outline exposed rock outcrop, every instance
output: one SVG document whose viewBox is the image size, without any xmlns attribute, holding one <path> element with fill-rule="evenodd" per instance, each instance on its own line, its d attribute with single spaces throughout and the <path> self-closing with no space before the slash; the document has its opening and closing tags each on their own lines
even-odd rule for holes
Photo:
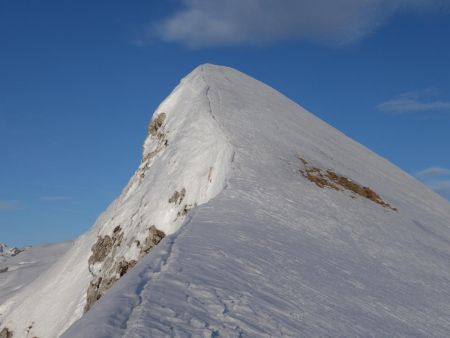
<svg viewBox="0 0 450 338">
<path fill-rule="evenodd" d="M 147 171 L 150 167 L 153 160 L 164 148 L 168 146 L 167 132 L 164 129 L 164 124 L 166 117 L 166 113 L 162 112 L 152 119 L 148 126 L 148 132 L 156 142 L 155 149 L 143 155 L 141 163 L 138 170 L 140 178 L 144 178 Z"/>
<path fill-rule="evenodd" d="M 340 191 L 348 190 L 355 195 L 371 200 L 371 201 L 391 210 L 397 211 L 397 208 L 392 207 L 389 203 L 385 202 L 377 193 L 370 188 L 359 184 L 348 178 L 340 175 L 331 169 L 324 170 L 320 168 L 309 165 L 305 159 L 299 157 L 304 167 L 299 171 L 304 177 L 321 188 L 328 188 Z"/>
<path fill-rule="evenodd" d="M 164 232 L 160 231 L 153 224 L 148 230 L 148 234 L 142 243 L 136 239 L 135 244 L 139 249 L 139 253 L 137 259 L 127 260 L 123 257 L 116 257 L 115 253 L 118 247 L 122 244 L 123 232 L 120 226 L 116 227 L 111 235 L 99 236 L 97 241 L 92 247 L 92 254 L 89 259 L 89 269 L 95 278 L 91 281 L 87 290 L 86 302 L 84 310 L 86 312 L 103 296 L 105 292 L 113 286 L 115 282 L 128 272 L 132 268 L 137 264 L 137 261 L 151 251 L 165 236 Z M 96 264 L 101 264 L 100 268 L 96 270 Z"/>
<path fill-rule="evenodd" d="M 168 202 L 171 203 L 175 204 L 180 205 L 184 198 L 186 194 L 186 192 L 185 188 L 184 188 L 179 191 L 175 191 L 169 199 Z"/>
<path fill-rule="evenodd" d="M 165 121 L 166 116 L 167 115 L 163 112 L 159 114 L 149 123 L 148 130 L 149 134 L 153 136 L 157 136 L 160 129 Z"/>
<path fill-rule="evenodd" d="M 114 230 L 112 236 L 107 235 L 103 237 L 99 236 L 97 242 L 93 246 L 91 250 L 92 254 L 90 257 L 88 262 L 90 266 L 96 263 L 103 262 L 109 254 L 110 254 L 114 247 L 116 247 L 120 245 L 123 238 L 123 234 L 119 225 Z"/>
<path fill-rule="evenodd" d="M 0 330 L 0 338 L 13 338 L 13 332 L 9 330 L 9 329 L 5 327 L 1 332 Z"/>
<path fill-rule="evenodd" d="M 165 236 L 164 232 L 163 232 L 159 230 L 153 225 L 148 229 L 148 234 L 145 240 L 142 244 L 140 254 L 141 257 L 150 252 Z"/>
</svg>

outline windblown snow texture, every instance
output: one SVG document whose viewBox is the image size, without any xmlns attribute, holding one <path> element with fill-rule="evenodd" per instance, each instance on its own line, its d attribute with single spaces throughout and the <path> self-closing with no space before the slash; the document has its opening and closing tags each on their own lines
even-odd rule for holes
<svg viewBox="0 0 450 338">
<path fill-rule="evenodd" d="M 166 237 L 128 273 L 124 276 L 79 320 L 81 313 L 66 314 L 56 330 L 26 307 L 11 309 L 2 324 L 22 334 L 20 318 L 35 321 L 43 337 L 55 337 L 72 324 L 62 337 L 246 336 L 251 337 L 314 336 L 447 337 L 450 329 L 450 204 L 401 170 L 331 127 L 271 88 L 233 69 L 204 64 L 189 74 L 156 111 L 155 116 L 165 112 L 168 144 L 154 163 L 142 165 L 122 195 L 98 221 L 91 232 L 78 240 L 80 256 L 72 262 L 86 266 L 91 246 L 99 232 L 112 230 L 108 220 L 147 219 L 166 233 Z M 85 284 L 77 282 L 71 295 L 72 302 L 82 304 Z M 155 137 L 148 138 L 144 147 L 144 157 L 158 149 Z M 140 227 L 128 226 L 130 238 L 141 232 Z M 53 288 L 60 286 L 54 282 L 56 270 L 46 276 Z M 63 257 L 57 272 L 69 268 Z M 183 187 L 187 201 L 178 204 Z M 193 207 L 185 214 L 184 203 Z M 212 193 L 207 192 L 210 184 L 215 185 Z M 144 183 L 139 182 L 144 167 Z M 89 281 L 90 275 L 86 274 L 82 281 Z"/>
<path fill-rule="evenodd" d="M 447 336 L 450 331 L 450 204 L 394 166 L 321 121 L 271 88 L 232 69 L 206 65 L 198 68 L 184 80 L 184 85 L 202 86 L 210 104 L 210 111 L 233 148 L 232 173 L 225 189 L 214 199 L 196 209 L 182 229 L 167 238 L 83 318 L 72 326 L 63 337 L 90 337 L 225 336 L 423 336 Z M 317 168 L 330 169 L 374 191 L 396 211 L 344 190 L 321 188 L 301 175 L 302 163 L 300 157 Z"/>
<path fill-rule="evenodd" d="M 46 270 L 63 254 L 68 250 L 72 243 L 70 242 L 64 242 L 64 243 L 32 247 L 28 247 L 23 249 L 11 248 L 4 246 L 5 250 L 0 256 L 0 304 L 13 295 L 19 293 L 27 285 L 37 278 L 42 272 Z"/>
</svg>

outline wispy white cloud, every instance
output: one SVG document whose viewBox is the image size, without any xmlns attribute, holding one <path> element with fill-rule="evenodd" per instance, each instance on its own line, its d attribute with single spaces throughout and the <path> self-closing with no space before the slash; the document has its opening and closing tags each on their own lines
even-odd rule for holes
<svg viewBox="0 0 450 338">
<path fill-rule="evenodd" d="M 434 166 L 425 169 L 416 173 L 416 177 L 419 179 L 430 188 L 444 197 L 450 200 L 450 169 L 443 168 L 438 166 Z"/>
<path fill-rule="evenodd" d="M 69 200 L 72 198 L 68 196 L 61 196 L 57 195 L 55 196 L 41 196 L 39 199 L 43 201 L 62 201 Z"/>
<path fill-rule="evenodd" d="M 63 212 L 69 212 L 67 213 L 77 214 L 86 215 L 86 214 L 83 210 L 79 210 L 70 208 L 56 207 L 51 207 L 48 209 Z"/>
<path fill-rule="evenodd" d="M 355 42 L 370 34 L 397 12 L 410 10 L 421 11 L 433 9 L 449 9 L 448 0 L 283 0 L 182 0 L 183 8 L 168 18 L 149 27 L 150 34 L 155 34 L 160 38 L 167 41 L 180 43 L 192 47 L 218 46 L 246 44 L 262 44 L 285 40 L 303 40 L 316 41 L 341 45 Z"/>
<path fill-rule="evenodd" d="M 450 176 L 450 170 L 445 168 L 439 167 L 429 167 L 417 173 L 417 176 L 422 177 L 429 177 Z"/>
<path fill-rule="evenodd" d="M 402 114 L 427 113 L 432 112 L 450 112 L 450 101 L 445 101 L 438 99 L 436 92 L 430 89 L 425 90 L 409 92 L 401 94 L 394 98 L 378 105 L 377 108 L 382 111 L 391 114 L 399 115 Z"/>
<path fill-rule="evenodd" d="M 11 211 L 16 210 L 18 209 L 18 205 L 16 201 L 0 201 L 0 212 L 3 211 Z"/>
</svg>

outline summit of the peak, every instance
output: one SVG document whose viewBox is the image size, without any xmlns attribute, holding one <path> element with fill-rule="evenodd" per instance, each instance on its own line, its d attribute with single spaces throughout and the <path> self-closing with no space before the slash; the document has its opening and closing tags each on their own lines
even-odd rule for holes
<svg viewBox="0 0 450 338">
<path fill-rule="evenodd" d="M 220 77 L 224 78 L 228 74 L 240 74 L 243 76 L 244 74 L 235 69 L 231 67 L 220 65 L 213 64 L 209 63 L 206 63 L 199 65 L 190 72 L 184 79 L 195 78 L 200 75 L 204 80 L 208 82 L 207 79 L 211 77 L 215 77 L 216 78 Z"/>
<path fill-rule="evenodd" d="M 234 70 L 233 68 L 226 66 L 208 63 L 204 63 L 196 67 L 193 71 L 193 72 L 197 71 L 206 72 L 213 72 L 222 71 L 222 72 L 227 70 L 230 71 Z"/>
</svg>

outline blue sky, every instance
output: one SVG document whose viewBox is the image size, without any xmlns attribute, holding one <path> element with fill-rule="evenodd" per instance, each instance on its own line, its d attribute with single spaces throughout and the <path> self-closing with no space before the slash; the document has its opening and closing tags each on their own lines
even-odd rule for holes
<svg viewBox="0 0 450 338">
<path fill-rule="evenodd" d="M 0 242 L 18 246 L 71 239 L 88 229 L 97 217 L 120 192 L 138 165 L 147 123 L 154 109 L 170 92 L 180 79 L 198 65 L 207 62 L 234 67 L 269 84 L 334 126 L 415 176 L 445 197 L 450 198 L 450 12 L 448 1 L 432 0 L 320 0 L 316 1 L 292 0 L 221 1 L 217 0 L 115 1 L 56 0 L 52 1 L 0 0 Z"/>
</svg>

